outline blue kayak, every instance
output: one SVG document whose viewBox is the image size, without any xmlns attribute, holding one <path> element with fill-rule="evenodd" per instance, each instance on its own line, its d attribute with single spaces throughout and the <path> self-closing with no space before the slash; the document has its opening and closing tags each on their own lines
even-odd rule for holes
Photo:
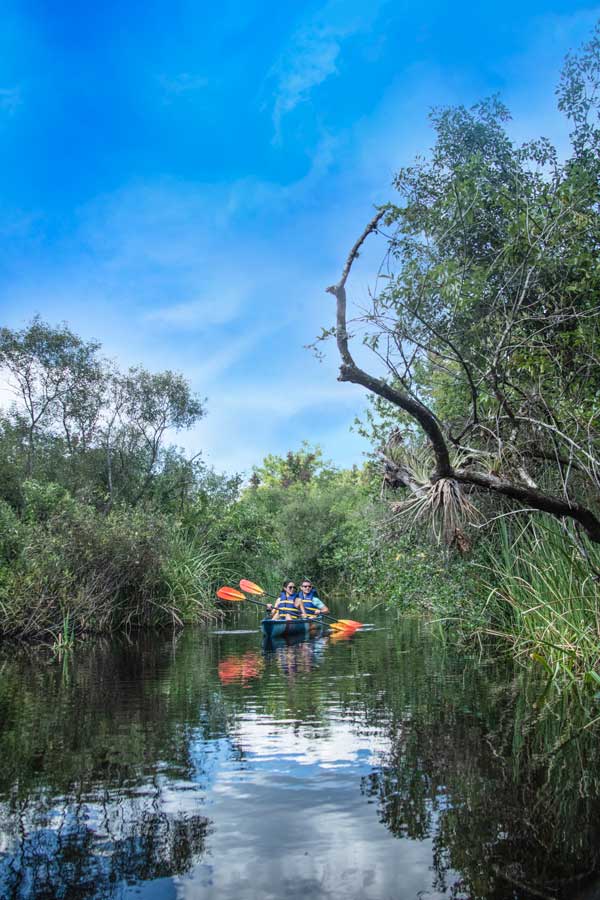
<svg viewBox="0 0 600 900">
<path fill-rule="evenodd" d="M 297 636 L 307 638 L 318 637 L 329 631 L 328 626 L 322 620 L 316 619 L 299 618 L 290 620 L 283 620 L 263 619 L 260 624 L 262 633 L 268 638 L 287 637 Z"/>
</svg>

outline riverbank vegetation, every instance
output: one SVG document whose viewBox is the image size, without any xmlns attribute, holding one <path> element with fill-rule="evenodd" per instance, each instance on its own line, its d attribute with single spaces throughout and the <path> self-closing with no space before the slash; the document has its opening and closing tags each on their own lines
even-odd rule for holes
<svg viewBox="0 0 600 900">
<path fill-rule="evenodd" d="M 65 325 L 54 327 L 36 319 L 21 331 L 0 330 L 0 362 L 11 401 L 0 421 L 0 635 L 11 637 L 51 638 L 66 633 L 100 632 L 125 627 L 203 621 L 214 617 L 213 591 L 219 559 L 207 537 L 216 508 L 238 492 L 239 479 L 216 475 L 197 457 L 191 459 L 165 441 L 167 434 L 190 427 L 204 415 L 204 407 L 182 376 L 168 371 L 156 374 L 137 367 L 122 373 L 101 356 L 99 344 L 84 342 Z"/>
</svg>

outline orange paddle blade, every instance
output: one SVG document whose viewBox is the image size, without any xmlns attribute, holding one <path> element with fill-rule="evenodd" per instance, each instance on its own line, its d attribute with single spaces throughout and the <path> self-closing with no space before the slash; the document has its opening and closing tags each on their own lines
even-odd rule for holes
<svg viewBox="0 0 600 900">
<path fill-rule="evenodd" d="M 265 590 L 258 585 L 252 582 L 245 579 L 241 579 L 240 582 L 240 588 L 248 593 L 259 595 L 265 595 Z"/>
<path fill-rule="evenodd" d="M 361 628 L 364 624 L 354 620 L 342 619 L 337 619 L 338 623 L 348 628 L 354 628 L 352 629 Z"/>
<path fill-rule="evenodd" d="M 246 596 L 236 589 L 227 586 L 223 586 L 216 591 L 217 597 L 223 600 L 230 601 L 242 601 L 246 600 Z"/>
<path fill-rule="evenodd" d="M 339 641 L 346 641 L 351 639 L 355 633 L 355 629 L 345 628 L 341 630 L 335 630 L 330 636 L 330 640 L 335 643 Z"/>
</svg>

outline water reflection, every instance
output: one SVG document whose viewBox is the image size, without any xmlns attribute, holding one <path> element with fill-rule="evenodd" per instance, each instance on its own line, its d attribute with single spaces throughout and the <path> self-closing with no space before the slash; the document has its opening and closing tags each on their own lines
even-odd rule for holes
<svg viewBox="0 0 600 900">
<path fill-rule="evenodd" d="M 264 663 L 257 651 L 248 651 L 243 654 L 231 654 L 219 662 L 218 667 L 218 677 L 222 684 L 227 684 L 238 681 L 244 684 L 252 679 L 260 677 L 264 668 Z"/>
<path fill-rule="evenodd" d="M 106 797 L 102 801 L 86 803 L 75 797 L 55 798 L 50 809 L 3 809 L 0 823 L 4 844 L 0 869 L 0 891 L 3 899 L 64 897 L 93 898 L 111 898 L 120 893 L 121 884 L 167 878 L 187 872 L 203 853 L 209 820 L 203 816 L 160 810 L 161 800 L 154 790 L 148 799 L 139 798 L 128 800 Z"/>
<path fill-rule="evenodd" d="M 176 640 L 157 636 L 85 647 L 61 661 L 35 654 L 6 654 L 0 664 L 0 896 L 8 898 L 110 898 L 134 892 L 143 898 L 269 897 L 453 898 L 475 900 L 550 897 L 592 899 L 600 866 L 600 789 L 597 733 L 583 727 L 589 719 L 588 700 L 561 699 L 507 660 L 498 664 L 459 653 L 412 621 L 394 631 L 382 630 L 336 642 L 332 635 L 307 642 L 280 640 L 262 645 L 259 632 L 213 635 L 186 632 Z"/>
<path fill-rule="evenodd" d="M 320 637 L 312 639 L 307 639 L 302 636 L 293 635 L 288 637 L 274 638 L 263 638 L 263 654 L 267 663 L 276 664 L 280 672 L 286 676 L 288 680 L 293 680 L 298 674 L 309 673 L 320 665 L 323 660 L 326 646 L 329 641 L 329 637 Z"/>
</svg>

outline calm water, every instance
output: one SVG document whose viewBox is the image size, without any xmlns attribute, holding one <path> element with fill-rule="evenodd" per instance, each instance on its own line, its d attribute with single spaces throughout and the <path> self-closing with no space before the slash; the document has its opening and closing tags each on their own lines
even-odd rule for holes
<svg viewBox="0 0 600 900">
<path fill-rule="evenodd" d="M 324 639 L 263 649 L 259 633 L 208 634 L 189 630 L 175 637 L 155 636 L 84 646 L 63 660 L 47 655 L 6 652 L 0 659 L 0 894 L 4 898 L 276 898 L 496 898 L 570 897 L 585 900 L 600 896 L 600 817 L 597 736 L 589 729 L 574 737 L 590 711 L 560 700 L 537 679 L 508 663 L 458 652 L 420 623 L 410 620 L 391 629 L 356 634 L 350 641 Z M 256 627 L 255 617 L 229 623 L 229 628 Z"/>
</svg>

